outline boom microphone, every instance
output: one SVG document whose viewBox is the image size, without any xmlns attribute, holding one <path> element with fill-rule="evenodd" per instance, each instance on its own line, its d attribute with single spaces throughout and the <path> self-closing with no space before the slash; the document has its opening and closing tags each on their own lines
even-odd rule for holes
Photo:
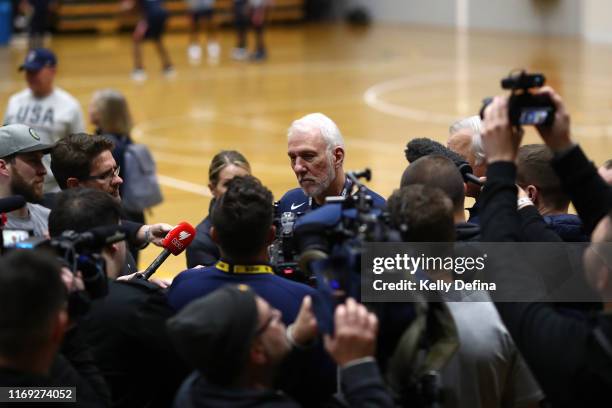
<svg viewBox="0 0 612 408">
<path fill-rule="evenodd" d="M 170 254 L 179 255 L 191 243 L 194 238 L 196 233 L 194 227 L 186 222 L 181 222 L 166 235 L 162 242 L 163 251 L 157 257 L 145 270 L 142 274 L 136 274 L 135 277 L 147 280 L 149 279 L 167 258 Z"/>
<path fill-rule="evenodd" d="M 10 196 L 5 198 L 0 198 L 0 213 L 5 213 L 14 211 L 25 206 L 26 202 L 23 196 L 19 195 Z"/>
<path fill-rule="evenodd" d="M 437 142 L 428 138 L 415 138 L 408 143 L 405 152 L 406 159 L 411 163 L 422 157 L 430 155 L 438 155 L 443 156 L 453 161 L 458 168 L 465 182 L 471 182 L 480 186 L 484 185 L 479 178 L 474 175 L 471 167 L 467 161 L 460 155 Z"/>
</svg>

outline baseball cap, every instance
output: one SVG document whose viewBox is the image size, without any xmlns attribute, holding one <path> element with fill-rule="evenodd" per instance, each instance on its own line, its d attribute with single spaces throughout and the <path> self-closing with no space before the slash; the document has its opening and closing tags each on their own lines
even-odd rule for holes
<svg viewBox="0 0 612 408">
<path fill-rule="evenodd" d="M 57 59 L 55 55 L 51 50 L 44 48 L 38 48 L 30 51 L 27 54 L 23 64 L 19 68 L 20 71 L 24 70 L 29 71 L 37 71 L 45 67 L 54 67 L 57 63 Z"/>
<path fill-rule="evenodd" d="M 42 143 L 40 137 L 34 129 L 22 124 L 13 124 L 9 125 L 0 126 L 0 159 L 15 154 L 42 151 L 48 154 L 54 145 Z"/>
<path fill-rule="evenodd" d="M 166 323 L 169 335 L 176 347 L 175 348 L 184 360 L 206 375 L 209 382 L 222 385 L 230 384 L 242 370 L 247 362 L 251 341 L 255 334 L 258 321 L 258 316 L 255 293 L 245 284 L 239 285 L 228 285 L 190 303 Z"/>
</svg>

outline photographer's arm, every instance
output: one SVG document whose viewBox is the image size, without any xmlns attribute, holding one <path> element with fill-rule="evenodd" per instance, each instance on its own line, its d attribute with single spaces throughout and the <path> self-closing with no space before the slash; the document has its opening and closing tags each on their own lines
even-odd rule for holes
<svg viewBox="0 0 612 408">
<path fill-rule="evenodd" d="M 516 164 L 514 164 L 522 136 L 521 132 L 516 132 L 509 126 L 507 97 L 497 97 L 485 109 L 483 144 L 488 163 L 486 183 L 480 196 L 482 238 L 483 242 L 514 242 L 519 241 L 521 236 L 520 221 L 517 210 Z"/>
<path fill-rule="evenodd" d="M 548 398 L 555 404 L 568 402 L 574 395 L 579 383 L 584 384 L 581 374 L 587 367 L 585 352 L 589 338 L 589 331 L 586 323 L 560 314 L 548 303 L 495 302 L 496 306 L 513 339 Z M 520 240 L 520 220 L 518 216 L 515 180 L 516 168 L 514 162 L 520 139 L 513 135 L 507 120 L 507 108 L 496 98 L 497 103 L 492 103 L 485 112 L 485 133 L 483 137 L 484 148 L 489 160 L 486 185 L 481 196 L 483 203 L 481 228 L 483 232 L 483 240 L 494 242 L 499 241 L 507 241 L 512 242 Z"/>
<path fill-rule="evenodd" d="M 544 141 L 555 154 L 552 164 L 560 179 L 564 190 L 569 196 L 583 222 L 586 232 L 590 234 L 598 222 L 612 207 L 612 188 L 608 186 L 598 173 L 593 163 L 589 161 L 580 147 L 573 142 L 570 133 L 570 117 L 560 96 L 551 87 L 544 87 L 538 92 L 548 94 L 556 107 L 556 113 L 553 125 L 549 127 L 538 127 L 538 131 Z"/>
</svg>

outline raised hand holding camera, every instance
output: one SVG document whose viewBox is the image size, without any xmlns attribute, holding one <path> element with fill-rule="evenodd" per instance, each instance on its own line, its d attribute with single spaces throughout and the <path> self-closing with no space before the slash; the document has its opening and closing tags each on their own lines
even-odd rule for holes
<svg viewBox="0 0 612 408">
<path fill-rule="evenodd" d="M 565 108 L 563 101 L 553 88 L 547 86 L 542 88 L 538 92 L 539 95 L 546 95 L 552 102 L 555 106 L 555 116 L 553 124 L 550 126 L 536 126 L 539 134 L 550 149 L 556 152 L 562 151 L 568 149 L 574 145 L 570 136 L 570 118 Z"/>
<path fill-rule="evenodd" d="M 501 88 L 512 91 L 507 103 L 509 120 L 511 125 L 519 128 L 524 125 L 530 125 L 542 127 L 552 126 L 555 120 L 557 107 L 547 92 L 542 92 L 532 91 L 532 89 L 541 88 L 545 83 L 545 75 L 537 73 L 530 74 L 523 70 L 516 74 L 511 75 L 501 80 Z M 480 111 L 481 118 L 484 119 L 484 112 L 487 106 L 492 102 L 493 98 L 486 98 Z"/>
<path fill-rule="evenodd" d="M 484 111 L 484 132 L 482 136 L 485 153 L 489 164 L 498 161 L 507 161 L 514 162 L 522 139 L 523 133 L 522 129 L 511 127 L 508 112 L 508 98 L 504 96 L 498 96 L 488 105 Z"/>
</svg>

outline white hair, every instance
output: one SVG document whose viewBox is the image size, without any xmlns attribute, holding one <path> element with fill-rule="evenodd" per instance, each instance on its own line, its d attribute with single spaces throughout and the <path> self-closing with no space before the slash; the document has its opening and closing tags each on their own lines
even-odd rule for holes
<svg viewBox="0 0 612 408">
<path fill-rule="evenodd" d="M 327 116 L 321 113 L 312 113 L 294 121 L 288 129 L 288 140 L 292 137 L 295 132 L 307 132 L 313 129 L 318 129 L 326 143 L 328 151 L 331 151 L 336 146 L 344 147 L 344 142 L 343 137 L 337 125 Z"/>
<path fill-rule="evenodd" d="M 451 136 L 464 129 L 467 129 L 471 131 L 472 137 L 471 149 L 475 159 L 475 165 L 481 165 L 486 159 L 486 158 L 482 141 L 483 126 L 480 117 L 476 115 L 461 119 L 452 124 L 449 129 L 449 133 Z"/>
</svg>

